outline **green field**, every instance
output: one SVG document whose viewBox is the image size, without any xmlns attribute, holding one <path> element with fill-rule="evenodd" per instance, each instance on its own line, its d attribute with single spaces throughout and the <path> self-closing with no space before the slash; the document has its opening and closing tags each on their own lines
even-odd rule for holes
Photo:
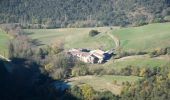
<svg viewBox="0 0 170 100">
<path fill-rule="evenodd" d="M 75 77 L 68 80 L 69 82 L 69 84 L 74 85 L 82 86 L 80 85 L 85 84 L 87 84 L 91 86 L 97 91 L 110 91 L 115 94 L 119 95 L 121 93 L 122 87 L 122 82 L 126 82 L 126 81 L 130 82 L 134 82 L 140 79 L 141 79 L 141 77 L 131 76 L 120 76 L 108 75 L 104 75 L 102 76 L 85 76 Z M 117 83 L 115 85 L 114 82 L 116 79 Z"/>
<path fill-rule="evenodd" d="M 149 57 L 134 58 L 123 60 L 111 60 L 108 62 L 102 65 L 98 65 L 100 66 L 112 68 L 116 70 L 121 70 L 119 69 L 124 68 L 128 66 L 132 66 L 141 68 L 144 67 L 152 68 L 157 67 L 162 67 L 166 65 L 170 64 L 170 57 L 163 56 L 164 59 L 151 58 Z"/>
<path fill-rule="evenodd" d="M 24 31 L 28 32 L 28 33 L 31 38 L 39 40 L 42 44 L 46 44 L 50 45 L 50 44 L 55 42 L 56 41 L 61 41 L 65 44 L 65 48 L 99 48 L 101 46 L 105 46 L 106 48 L 107 49 L 114 46 L 114 42 L 109 37 L 104 34 L 100 34 L 100 35 L 93 38 L 88 36 L 89 31 L 93 29 L 96 29 L 100 31 L 100 32 L 104 32 L 110 29 L 108 28 L 110 27 L 102 27 L 98 28 L 72 28 L 54 29 L 27 29 Z"/>
<path fill-rule="evenodd" d="M 102 47 L 106 50 L 107 50 L 114 47 L 114 42 L 105 32 L 109 30 L 110 30 L 111 27 L 101 27 L 99 28 L 73 28 L 53 29 L 27 29 L 25 30 L 31 38 L 39 40 L 41 44 L 50 44 L 56 41 L 61 41 L 65 43 L 65 48 L 98 48 Z M 149 50 L 151 49 L 165 47 L 170 46 L 170 23 L 155 23 L 157 24 L 152 24 L 139 27 L 121 28 L 118 27 L 114 28 L 113 26 L 112 34 L 113 34 L 119 38 L 121 42 L 121 46 L 126 50 Z M 91 29 L 95 29 L 101 32 L 100 34 L 94 37 L 89 37 L 88 34 Z"/>
<path fill-rule="evenodd" d="M 4 56 L 4 53 L 6 57 L 7 54 L 7 48 L 8 42 L 10 37 L 2 30 L 0 28 L 0 54 Z"/>
<path fill-rule="evenodd" d="M 106 50 L 107 50 L 114 47 L 115 46 L 114 41 L 104 32 L 109 31 L 111 27 L 100 27 L 98 28 L 71 28 L 51 29 L 28 29 L 24 30 L 28 33 L 28 36 L 34 39 L 37 39 L 40 43 L 44 44 L 48 44 L 48 45 L 55 42 L 56 41 L 61 41 L 65 43 L 65 47 L 66 49 L 73 48 L 92 48 L 94 49 L 102 47 Z M 121 42 L 121 46 L 124 50 L 141 51 L 146 51 L 157 48 L 161 48 L 170 46 L 170 23 L 153 23 L 155 24 L 151 24 L 139 27 L 127 27 L 129 28 L 112 27 L 111 33 L 115 36 L 119 38 Z M 114 67 L 115 69 L 119 69 L 125 67 L 129 65 L 143 67 L 151 67 L 162 66 L 168 63 L 169 61 L 170 60 L 162 59 L 154 59 L 148 57 L 144 58 L 140 58 L 128 59 L 124 61 L 114 61 L 110 60 L 109 62 L 99 66 L 103 66 Z M 101 32 L 100 34 L 94 37 L 89 37 L 88 32 L 93 29 L 95 29 Z M 91 65 L 94 66 L 96 65 Z"/>
</svg>

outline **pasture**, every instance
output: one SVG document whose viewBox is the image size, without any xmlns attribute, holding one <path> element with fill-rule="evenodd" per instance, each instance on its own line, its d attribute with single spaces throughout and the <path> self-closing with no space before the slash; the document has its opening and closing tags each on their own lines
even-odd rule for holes
<svg viewBox="0 0 170 100">
<path fill-rule="evenodd" d="M 100 66 L 112 68 L 116 70 L 119 70 L 128 66 L 132 66 L 141 68 L 144 67 L 152 68 L 157 67 L 164 67 L 164 66 L 169 64 L 170 62 L 170 57 L 169 57 L 165 55 L 165 56 L 153 58 L 151 58 L 147 56 L 138 56 L 134 57 L 134 56 L 127 58 L 129 57 L 125 57 L 121 59 L 123 60 L 119 59 L 115 60 L 111 60 L 108 62 L 102 65 L 98 65 Z M 124 59 L 125 58 L 127 59 Z"/>
<path fill-rule="evenodd" d="M 55 42 L 59 41 L 64 43 L 66 49 L 73 48 L 91 48 L 95 49 L 98 48 L 102 48 L 105 50 L 107 50 L 115 47 L 115 43 L 114 42 L 105 32 L 111 29 L 112 28 L 111 33 L 112 34 L 120 39 L 121 45 L 121 46 L 124 50 L 133 51 L 140 51 L 151 50 L 157 48 L 161 48 L 166 47 L 170 45 L 170 23 L 153 23 L 155 24 L 151 24 L 139 27 L 131 27 L 125 28 L 115 27 L 106 27 L 86 28 L 71 28 L 51 29 L 26 29 L 26 34 L 30 37 L 37 40 L 38 41 L 42 44 L 49 45 Z M 93 29 L 97 30 L 102 33 L 94 37 L 89 37 L 88 32 Z"/>
<path fill-rule="evenodd" d="M 0 30 L 0 54 L 4 56 L 7 56 L 8 50 L 8 42 L 10 38 L 10 36 L 5 33 L 1 28 Z"/>
<path fill-rule="evenodd" d="M 130 82 L 135 82 L 140 79 L 141 79 L 141 77 L 131 76 L 120 76 L 108 75 L 105 75 L 101 76 L 86 76 L 74 77 L 70 79 L 68 79 L 70 85 L 74 85 L 81 86 L 83 84 L 87 84 L 93 87 L 94 90 L 99 91 L 110 91 L 115 94 L 118 95 L 120 94 L 123 86 L 122 83 L 127 81 Z M 117 82 L 115 85 L 114 81 L 118 81 Z"/>
</svg>

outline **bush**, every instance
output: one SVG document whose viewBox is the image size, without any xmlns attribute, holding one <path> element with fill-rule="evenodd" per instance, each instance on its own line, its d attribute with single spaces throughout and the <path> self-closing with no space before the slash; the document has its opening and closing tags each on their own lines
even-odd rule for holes
<svg viewBox="0 0 170 100">
<path fill-rule="evenodd" d="M 119 97 L 114 95 L 113 94 L 113 93 L 109 91 L 105 91 L 103 92 L 99 92 L 94 95 L 93 99 L 96 100 L 119 100 Z"/>
<path fill-rule="evenodd" d="M 82 66 L 78 67 L 74 67 L 72 70 L 72 76 L 83 76 L 88 74 L 88 70 L 86 66 Z"/>
<path fill-rule="evenodd" d="M 81 92 L 82 92 L 80 88 L 77 86 L 72 86 L 70 90 L 71 94 L 76 97 L 76 98 L 81 100 L 82 98 L 83 100 L 83 96 Z"/>
<path fill-rule="evenodd" d="M 77 65 L 76 63 L 75 67 L 72 68 L 72 76 L 83 76 L 88 74 L 88 69 L 85 63 L 81 62 L 77 62 Z"/>
<path fill-rule="evenodd" d="M 162 55 L 165 55 L 167 51 L 167 48 L 158 48 L 149 53 L 150 57 L 154 57 Z"/>
<path fill-rule="evenodd" d="M 167 47 L 166 50 L 166 54 L 170 55 L 170 47 Z"/>
<path fill-rule="evenodd" d="M 85 84 L 80 87 L 82 92 L 83 97 L 84 95 L 84 100 L 92 100 L 93 96 L 95 93 L 94 89 L 89 85 Z"/>
<path fill-rule="evenodd" d="M 99 34 L 99 33 L 101 33 L 96 30 L 92 30 L 89 32 L 89 36 L 92 37 L 93 37 Z"/>
<path fill-rule="evenodd" d="M 100 75 L 106 73 L 103 71 L 105 71 L 102 66 L 92 66 L 90 67 L 89 68 L 89 74 L 92 75 Z"/>
<path fill-rule="evenodd" d="M 165 21 L 169 22 L 170 20 L 170 16 L 165 16 L 164 19 Z"/>
<path fill-rule="evenodd" d="M 51 73 L 50 72 L 50 76 L 54 79 L 59 80 L 64 78 L 65 76 L 65 70 L 62 68 L 58 68 L 58 69 Z"/>
</svg>

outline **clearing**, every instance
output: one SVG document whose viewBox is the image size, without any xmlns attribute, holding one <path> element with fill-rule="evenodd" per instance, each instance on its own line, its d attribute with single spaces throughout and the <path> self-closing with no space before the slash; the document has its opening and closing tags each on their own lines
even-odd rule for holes
<svg viewBox="0 0 170 100">
<path fill-rule="evenodd" d="M 131 76 L 120 76 L 108 75 L 105 75 L 101 76 L 86 76 L 74 77 L 70 79 L 66 80 L 70 83 L 68 84 L 75 85 L 79 86 L 83 84 L 87 84 L 93 87 L 93 89 L 95 89 L 97 91 L 110 91 L 115 94 L 118 95 L 120 94 L 123 86 L 122 87 L 122 83 L 127 81 L 130 82 L 134 82 L 140 79 L 141 79 L 141 77 Z M 117 82 L 117 84 L 114 84 L 115 79 Z"/>
</svg>

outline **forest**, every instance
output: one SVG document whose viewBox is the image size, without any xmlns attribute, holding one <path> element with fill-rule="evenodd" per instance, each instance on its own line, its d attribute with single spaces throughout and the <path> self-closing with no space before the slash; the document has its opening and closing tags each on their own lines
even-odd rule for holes
<svg viewBox="0 0 170 100">
<path fill-rule="evenodd" d="M 170 19 L 169 17 L 170 13 L 170 1 L 168 0 L 113 0 L 1 0 L 0 3 L 0 8 L 1 6 L 0 13 L 0 23 L 15 23 L 19 24 L 24 28 L 48 28 L 71 27 L 81 27 L 104 26 L 126 26 L 131 25 L 135 26 L 144 25 L 148 23 L 160 22 L 169 21 Z"/>
</svg>

